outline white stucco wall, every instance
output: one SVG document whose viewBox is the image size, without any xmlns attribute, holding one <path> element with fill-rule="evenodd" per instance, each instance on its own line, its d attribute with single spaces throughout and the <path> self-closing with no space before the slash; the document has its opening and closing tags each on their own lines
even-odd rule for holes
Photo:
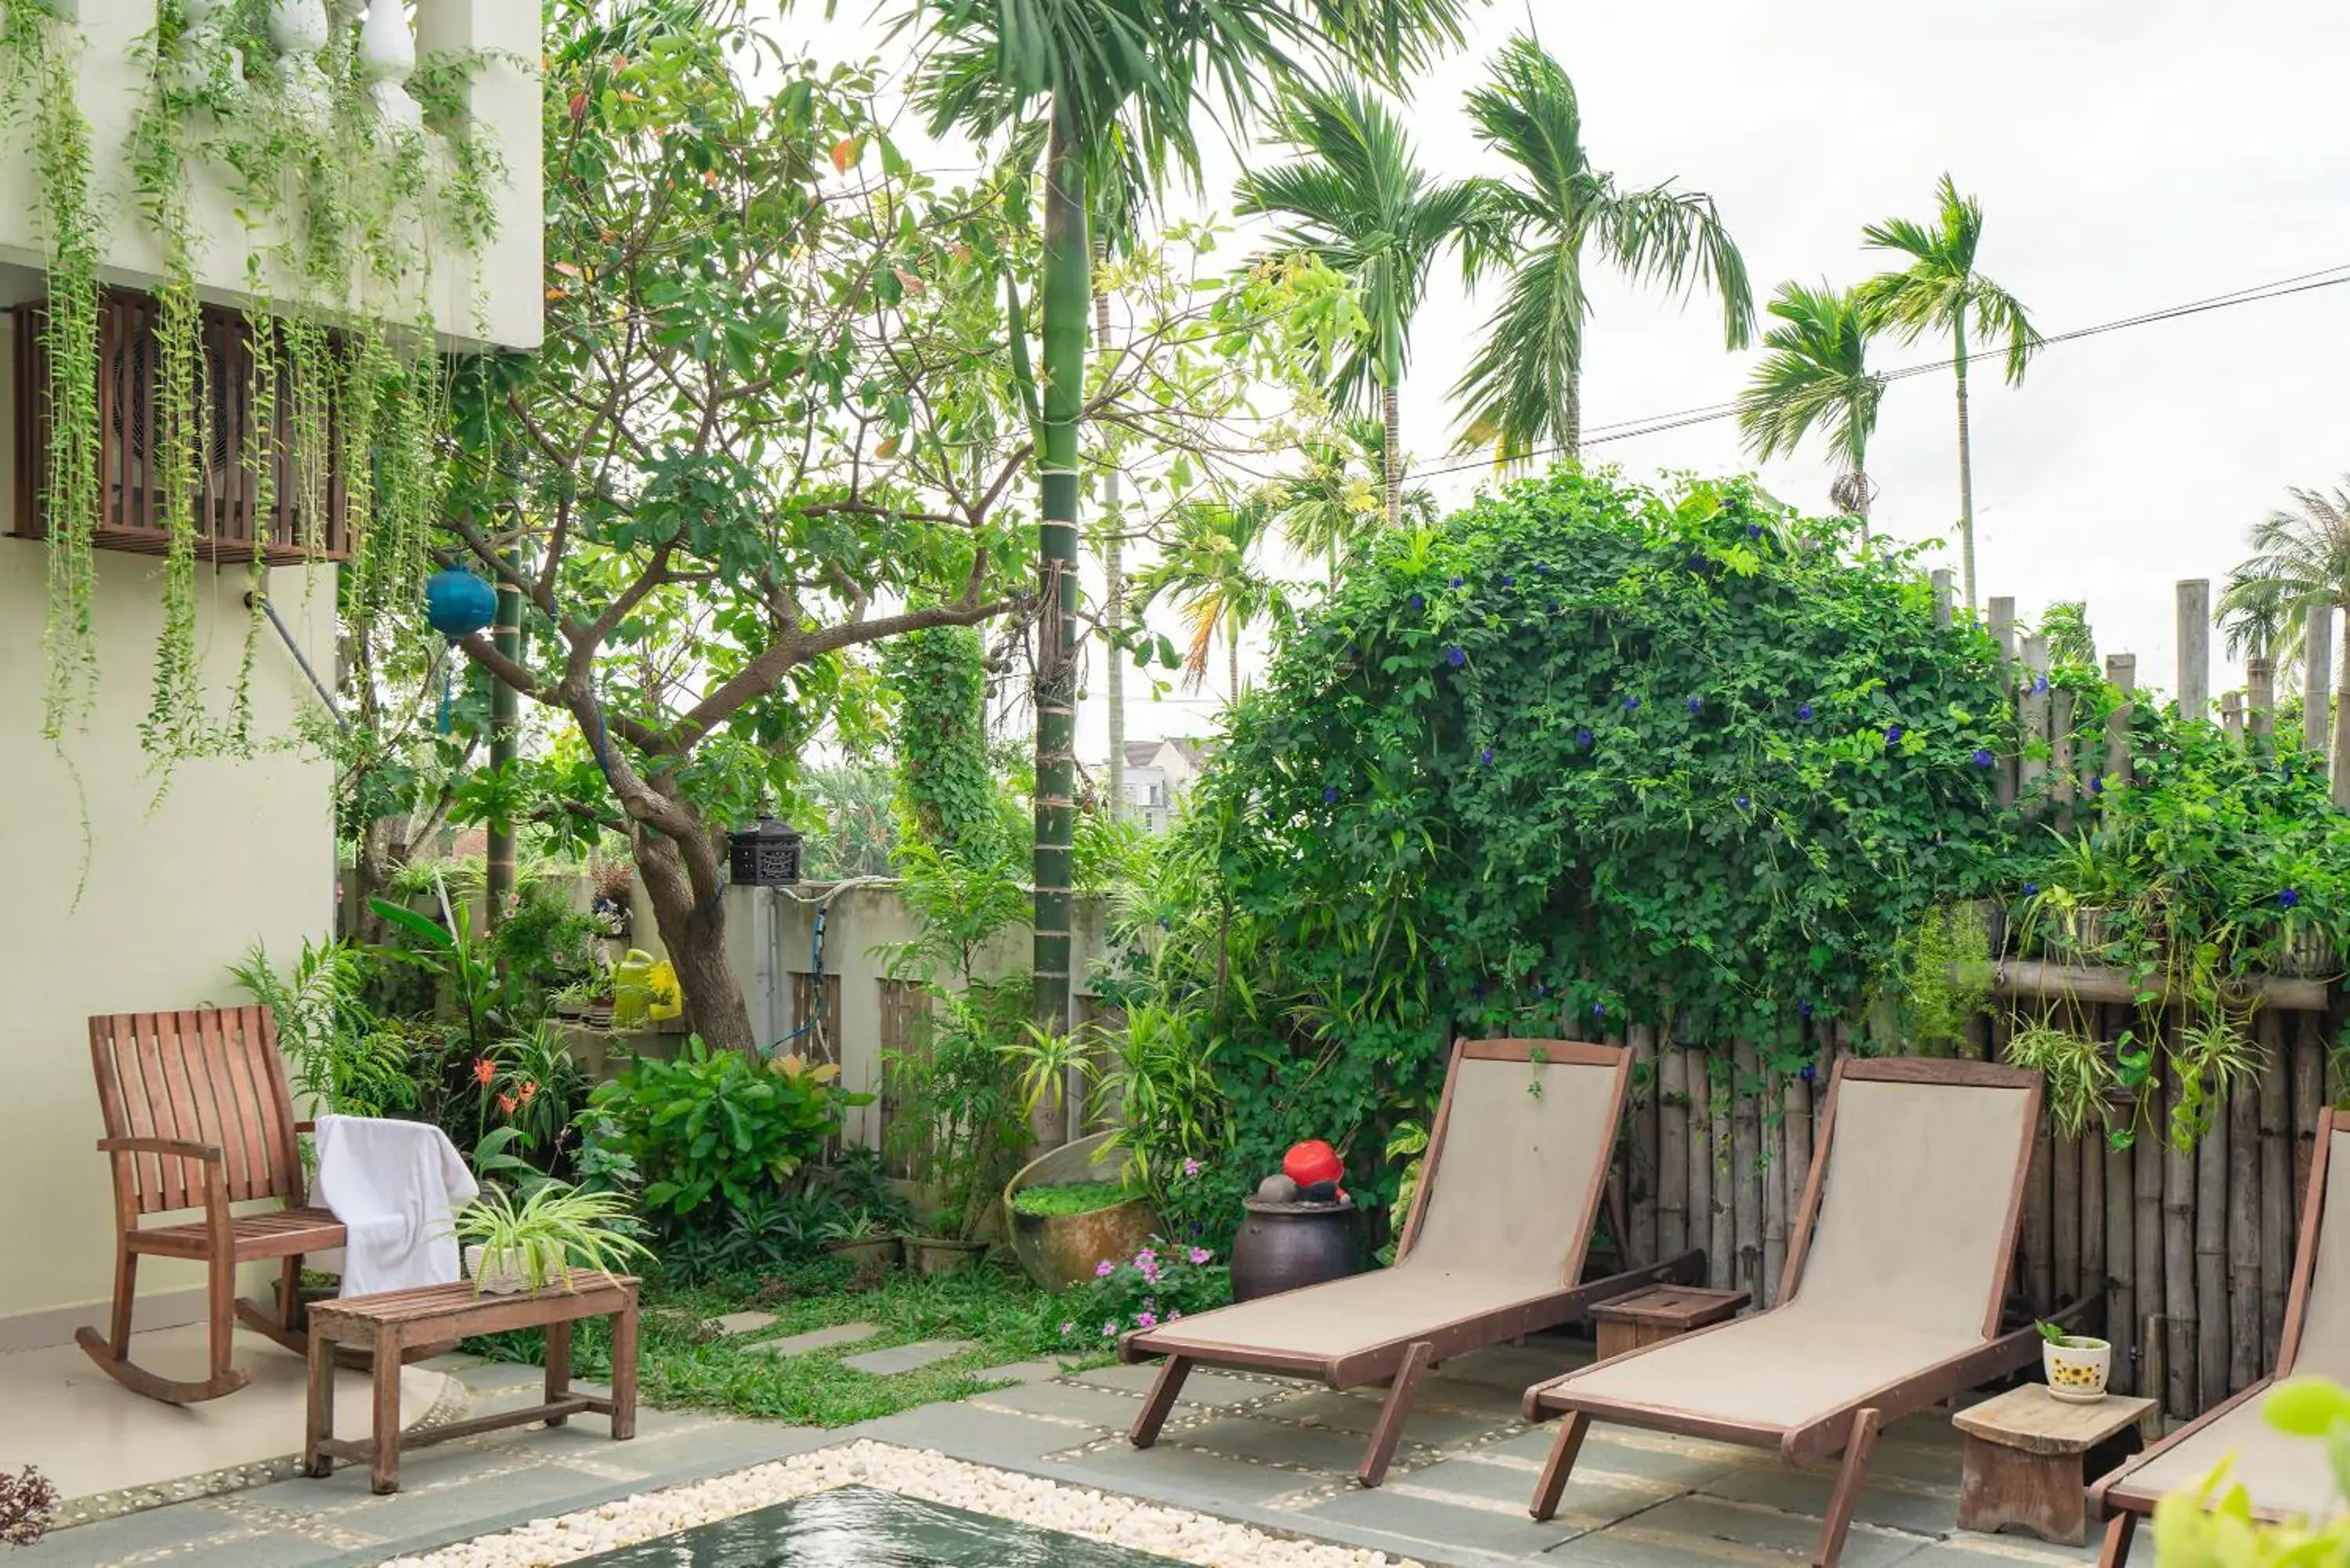
<svg viewBox="0 0 2350 1568">
<path fill-rule="evenodd" d="M 111 1285 L 114 1227 L 108 1162 L 92 1148 L 101 1132 L 84 1023 L 90 1013 L 244 1002 L 225 971 L 259 940 L 280 954 L 330 929 L 334 869 L 330 763 L 307 750 L 269 750 L 252 759 L 182 763 L 161 800 L 138 742 L 161 623 L 160 559 L 103 551 L 98 558 L 97 618 L 101 673 L 91 722 L 58 751 L 41 737 L 45 545 L 0 536 L 0 980 L 7 1023 L 0 1033 L 0 1348 L 64 1339 L 77 1322 L 92 1322 Z M 245 623 L 246 568 L 199 566 L 200 640 L 208 700 L 222 704 L 238 667 Z M 271 597 L 320 671 L 333 670 L 333 587 L 323 573 L 307 596 L 300 567 L 273 572 Z M 274 633 L 258 650 L 253 692 L 259 733 L 283 738 L 298 707 L 318 701 Z M 141 1266 L 142 1294 L 183 1294 L 201 1281 L 194 1269 L 152 1260 Z M 0 441 L 0 496 L 14 494 L 12 443 Z M 11 428 L 6 379 L 0 377 L 0 431 Z M 91 827 L 86 859 L 78 822 L 85 809 Z M 0 327 L 0 365 L 14 348 Z"/>
<path fill-rule="evenodd" d="M 496 236 L 474 257 L 447 247 L 435 253 L 431 269 L 432 318 L 446 342 L 483 339 L 505 348 L 532 348 L 541 342 L 543 305 L 540 80 L 535 68 L 541 57 L 540 8 L 535 0 L 415 0 L 414 16 L 418 53 L 480 51 L 486 60 L 471 85 L 468 108 L 507 166 L 506 184 L 495 193 Z M 91 130 L 97 198 L 109 217 L 99 253 L 105 281 L 151 290 L 164 274 L 160 241 L 141 217 L 122 151 L 147 93 L 147 69 L 136 45 L 154 26 L 155 0 L 78 0 L 81 50 L 78 100 Z M 189 194 L 189 218 L 198 240 L 196 278 L 201 294 L 222 303 L 245 303 L 251 291 L 246 258 L 278 243 L 265 226 L 248 234 L 223 170 L 200 167 Z M 0 139 L 0 304 L 37 295 L 44 243 L 39 222 L 41 185 L 20 124 Z M 280 297 L 297 297 L 298 285 L 265 270 L 265 284 Z M 413 299 L 395 304 L 392 314 L 412 312 Z"/>
</svg>

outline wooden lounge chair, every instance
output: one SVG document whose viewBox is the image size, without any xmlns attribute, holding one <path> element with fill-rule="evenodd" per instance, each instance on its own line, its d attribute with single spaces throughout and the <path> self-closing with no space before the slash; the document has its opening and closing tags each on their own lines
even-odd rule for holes
<svg viewBox="0 0 2350 1568">
<path fill-rule="evenodd" d="M 2280 1433 L 2267 1425 L 2259 1405 L 2276 1381 L 2296 1375 L 2319 1375 L 2350 1384 L 2350 1179 L 2335 1179 L 2350 1174 L 2350 1115 L 2329 1107 L 2322 1113 L 2301 1219 L 2298 1243 L 2274 1372 L 2131 1459 L 2091 1486 L 2090 1508 L 2108 1520 L 2100 1568 L 2119 1568 L 2127 1559 L 2137 1521 L 2167 1493 L 2197 1485 L 2225 1459 L 2233 1458 L 2227 1480 L 2246 1489 L 2254 1516 L 2267 1521 L 2325 1517 L 2341 1505 L 2324 1444 Z"/>
<path fill-rule="evenodd" d="M 1784 1267 L 1779 1306 L 1618 1355 L 1526 1392 L 1526 1418 L 1565 1417 L 1531 1505 L 1536 1520 L 1551 1518 L 1593 1419 L 1776 1448 L 1790 1466 L 1809 1465 L 1842 1450 L 1844 1459 L 1812 1561 L 1825 1568 L 1837 1561 L 1879 1427 L 2033 1362 L 2040 1353 L 2034 1330 L 1998 1332 L 2043 1090 L 2039 1073 L 1974 1062 L 1847 1058 L 1837 1064 Z"/>
<path fill-rule="evenodd" d="M 230 1394 L 248 1380 L 230 1360 L 234 1319 L 301 1355 L 307 1339 L 296 1327 L 302 1255 L 343 1246 L 346 1230 L 328 1210 L 307 1207 L 295 1122 L 273 1015 L 267 1008 L 93 1016 L 89 1021 L 90 1044 L 106 1136 L 97 1146 L 112 1159 L 119 1239 L 110 1333 L 81 1328 L 76 1339 L 103 1370 L 129 1389 L 182 1406 Z M 129 1361 L 137 1265 L 143 1254 L 203 1262 L 209 1273 L 209 1376 L 198 1383 L 164 1378 Z M 278 1305 L 274 1312 L 235 1298 L 235 1270 L 241 1262 L 282 1260 Z M 149 1215 L 197 1209 L 200 1220 L 141 1227 Z M 235 1214 L 230 1205 L 273 1199 L 283 1207 Z"/>
<path fill-rule="evenodd" d="M 1631 1064 L 1623 1049 L 1579 1043 L 1515 1040 L 1460 1041 L 1452 1056 L 1416 1196 L 1391 1268 L 1247 1302 L 1125 1336 L 1121 1359 L 1168 1358 L 1129 1435 L 1138 1449 L 1152 1446 L 1191 1368 L 1201 1364 L 1319 1377 L 1338 1390 L 1392 1379 L 1357 1480 L 1377 1487 L 1391 1461 L 1420 1378 L 1435 1362 L 1577 1318 L 1594 1303 L 1664 1281 L 1693 1282 L 1702 1274 L 1702 1251 L 1578 1285 L 1616 1137 Z"/>
</svg>

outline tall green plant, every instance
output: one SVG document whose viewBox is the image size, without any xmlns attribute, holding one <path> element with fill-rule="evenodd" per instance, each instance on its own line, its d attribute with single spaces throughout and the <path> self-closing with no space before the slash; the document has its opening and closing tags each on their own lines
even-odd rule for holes
<svg viewBox="0 0 2350 1568">
<path fill-rule="evenodd" d="M 1863 229 L 1867 245 L 1909 258 L 1904 269 L 1879 275 L 1861 286 L 1861 299 L 1872 315 L 1911 343 L 1929 332 L 1949 334 L 1953 347 L 1960 456 L 1961 565 L 1966 606 L 1971 610 L 1977 604 L 1974 515 L 1969 405 L 1970 328 L 1974 348 L 2002 353 L 2007 382 L 2020 385 L 2032 354 L 2043 342 L 2021 301 L 1978 270 L 1977 261 L 1983 228 L 1983 213 L 1976 198 L 1958 192 L 1953 179 L 1945 172 L 1937 188 L 1938 211 L 1930 224 L 1896 218 Z"/>
<path fill-rule="evenodd" d="M 911 632 L 884 648 L 883 666 L 898 700 L 895 739 L 899 801 L 911 836 L 962 856 L 984 858 L 1001 852 L 997 784 L 991 763 L 986 722 L 986 659 L 978 631 L 965 627 L 932 627 Z"/>
<path fill-rule="evenodd" d="M 1875 490 L 1865 464 L 1887 381 L 1866 367 L 1871 324 L 1855 292 L 1783 283 L 1767 308 L 1775 322 L 1763 335 L 1765 353 L 1737 405 L 1744 443 L 1762 462 L 1789 452 L 1817 431 L 1840 471 L 1829 492 L 1831 503 L 1866 522 Z"/>
</svg>

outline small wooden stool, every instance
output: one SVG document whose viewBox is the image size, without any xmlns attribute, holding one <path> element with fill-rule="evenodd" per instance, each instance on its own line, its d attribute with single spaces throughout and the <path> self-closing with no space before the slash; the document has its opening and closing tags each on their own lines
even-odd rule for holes
<svg viewBox="0 0 2350 1568">
<path fill-rule="evenodd" d="M 2157 1407 L 2155 1399 L 2110 1395 L 2092 1405 L 2055 1401 L 2043 1385 L 2032 1383 L 1953 1414 L 1953 1424 L 1966 1438 L 1957 1524 L 1964 1530 L 1991 1533 L 2012 1524 L 2051 1542 L 2081 1546 L 2087 1539 L 2085 1485 L 2086 1474 L 2100 1474 L 2140 1448 Z"/>
<path fill-rule="evenodd" d="M 1590 1314 L 1597 1325 L 1597 1358 L 1603 1361 L 1620 1354 L 1672 1338 L 1729 1319 L 1750 1302 L 1750 1293 L 1665 1284 L 1608 1300 L 1590 1307 Z"/>
<path fill-rule="evenodd" d="M 316 1303 L 309 1309 L 307 1407 L 303 1469 L 313 1478 L 328 1476 L 337 1459 L 370 1463 L 371 1490 L 379 1496 L 398 1491 L 399 1451 L 496 1428 L 539 1422 L 554 1427 L 584 1411 L 608 1414 L 615 1440 L 633 1438 L 637 1400 L 638 1280 L 581 1270 L 567 1289 L 556 1283 L 535 1294 L 476 1294 L 466 1282 Z M 532 1326 L 546 1328 L 545 1403 L 472 1418 L 402 1437 L 400 1416 L 401 1353 L 412 1345 Z M 338 1345 L 364 1345 L 373 1355 L 373 1436 L 366 1441 L 334 1438 L 333 1370 Z M 570 1383 L 571 1326 L 579 1320 L 606 1314 L 613 1318 L 610 1395 L 607 1397 L 579 1392 Z"/>
</svg>

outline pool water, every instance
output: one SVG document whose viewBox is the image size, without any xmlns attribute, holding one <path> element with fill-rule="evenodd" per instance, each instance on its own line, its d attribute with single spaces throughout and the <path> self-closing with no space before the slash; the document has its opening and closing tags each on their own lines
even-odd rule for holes
<svg viewBox="0 0 2350 1568">
<path fill-rule="evenodd" d="M 868 1488 L 842 1487 L 581 1561 L 603 1568 L 1166 1568 L 1171 1560 Z"/>
</svg>

